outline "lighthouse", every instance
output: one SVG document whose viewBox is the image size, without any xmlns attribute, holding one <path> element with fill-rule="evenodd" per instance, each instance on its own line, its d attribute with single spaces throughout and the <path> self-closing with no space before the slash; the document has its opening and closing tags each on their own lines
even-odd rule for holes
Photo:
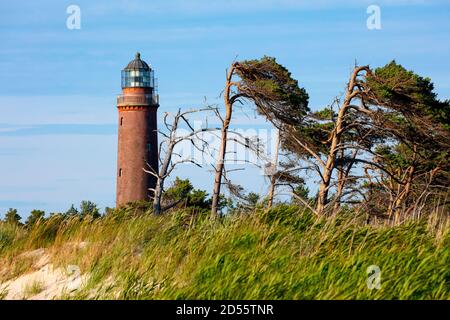
<svg viewBox="0 0 450 320">
<path fill-rule="evenodd" d="M 158 168 L 158 144 L 157 121 L 157 110 L 159 106 L 159 98 L 156 91 L 154 72 L 145 61 L 141 60 L 140 53 L 136 53 L 135 58 L 122 70 L 121 79 L 122 94 L 117 96 L 118 120 L 118 145 L 116 206 L 118 207 L 132 201 L 149 200 L 153 192 L 149 191 L 155 187 L 156 180 L 151 174 L 144 172 L 144 168 L 149 170 L 149 166 L 156 172 Z"/>
</svg>

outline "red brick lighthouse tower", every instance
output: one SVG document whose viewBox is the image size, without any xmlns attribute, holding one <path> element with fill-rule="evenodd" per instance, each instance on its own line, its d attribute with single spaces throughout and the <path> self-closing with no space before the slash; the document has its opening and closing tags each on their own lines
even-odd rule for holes
<svg viewBox="0 0 450 320">
<path fill-rule="evenodd" d="M 118 146 L 117 186 L 116 203 L 117 207 L 132 201 L 143 200 L 148 200 L 151 195 L 150 188 L 154 188 L 156 182 L 153 176 L 143 171 L 144 168 L 148 169 L 147 163 L 156 171 L 158 167 L 157 109 L 159 104 L 159 99 L 155 89 L 154 72 L 145 61 L 141 60 L 139 52 L 134 59 L 122 71 L 122 94 L 117 97 L 117 105 L 119 117 Z"/>
</svg>

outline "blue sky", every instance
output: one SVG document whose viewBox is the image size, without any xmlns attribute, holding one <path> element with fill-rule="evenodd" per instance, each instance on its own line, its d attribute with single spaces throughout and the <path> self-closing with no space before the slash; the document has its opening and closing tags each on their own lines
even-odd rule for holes
<svg viewBox="0 0 450 320">
<path fill-rule="evenodd" d="M 274 56 L 291 71 L 293 75 L 310 94 L 310 107 L 317 108 L 324 106 L 342 92 L 351 69 L 355 62 L 379 67 L 393 59 L 422 75 L 431 77 L 441 98 L 450 98 L 450 3 L 446 1 L 366 1 L 362 0 L 336 1 L 265 0 L 245 1 L 156 0 L 148 1 L 0 1 L 0 186 L 0 218 L 10 206 L 16 208 L 25 217 L 33 207 L 48 211 L 62 211 L 86 198 L 103 206 L 114 206 L 117 139 L 115 97 L 120 91 L 120 71 L 138 50 L 154 68 L 159 82 L 160 112 L 202 106 L 204 97 L 216 102 L 224 83 L 225 69 L 236 56 L 240 59 L 256 58 L 266 55 Z M 185 165 L 175 173 L 190 178 L 196 186 L 209 191 L 212 187 L 210 172 Z M 249 168 L 244 174 L 239 174 L 234 178 L 250 190 L 263 193 L 267 187 L 257 169 Z M 366 26 L 367 8 L 371 3 L 381 7 L 381 30 L 368 30 Z M 67 8 L 72 3 L 81 8 L 81 30 L 70 30 L 66 28 Z M 255 119 L 250 109 L 247 116 L 237 112 L 234 121 L 237 126 L 265 126 L 263 119 Z"/>
</svg>

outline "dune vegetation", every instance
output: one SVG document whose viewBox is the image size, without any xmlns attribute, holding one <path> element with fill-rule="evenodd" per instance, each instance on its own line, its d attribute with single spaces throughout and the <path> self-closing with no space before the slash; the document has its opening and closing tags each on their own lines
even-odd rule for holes
<svg viewBox="0 0 450 320">
<path fill-rule="evenodd" d="M 267 211 L 257 207 L 247 211 L 223 216 L 215 220 L 209 218 L 208 210 L 198 210 L 193 208 L 179 209 L 157 217 L 143 206 L 134 206 L 110 211 L 101 218 L 57 215 L 37 221 L 29 227 L 0 222 L 0 284 L 33 270 L 36 257 L 23 254 L 38 249 L 44 249 L 51 263 L 56 267 L 77 266 L 86 279 L 79 289 L 70 293 L 64 292 L 57 298 L 68 299 L 450 299 L 450 246 L 449 219 L 434 214 L 417 219 L 410 219 L 400 224 L 368 223 L 366 217 L 349 210 L 332 217 L 318 217 L 310 211 L 294 205 L 278 205 Z M 369 289 L 370 275 L 366 271 L 372 264 L 381 268 L 379 288 Z M 26 288 L 28 294 L 44 290 L 45 284 L 29 283 Z M 7 296 L 7 289 L 3 288 L 0 297 Z"/>
</svg>

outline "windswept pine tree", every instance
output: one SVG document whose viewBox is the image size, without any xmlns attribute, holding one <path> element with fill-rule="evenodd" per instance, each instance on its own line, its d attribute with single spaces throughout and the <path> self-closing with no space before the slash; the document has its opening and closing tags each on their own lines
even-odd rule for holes
<svg viewBox="0 0 450 320">
<path fill-rule="evenodd" d="M 212 205 L 212 216 L 217 215 L 227 145 L 227 138 L 233 110 L 235 104 L 240 103 L 249 102 L 255 105 L 259 113 L 263 114 L 270 120 L 280 125 L 287 123 L 297 123 L 302 122 L 308 110 L 308 95 L 305 89 L 299 87 L 297 80 L 293 79 L 290 72 L 283 66 L 276 62 L 275 58 L 269 57 L 264 57 L 258 60 L 249 60 L 233 63 L 228 71 L 224 91 L 225 117 L 222 118 L 221 140 L 221 144 L 217 161 L 215 168 L 215 174 Z"/>
</svg>

